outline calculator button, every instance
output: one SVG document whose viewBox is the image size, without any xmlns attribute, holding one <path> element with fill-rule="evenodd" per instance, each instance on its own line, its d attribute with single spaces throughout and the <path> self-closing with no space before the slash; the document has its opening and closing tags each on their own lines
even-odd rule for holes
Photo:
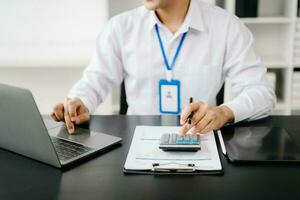
<svg viewBox="0 0 300 200">
<path fill-rule="evenodd" d="M 189 144 L 190 142 L 190 136 L 189 135 L 185 135 L 184 138 L 184 144 Z"/>
<path fill-rule="evenodd" d="M 166 144 L 170 143 L 169 142 L 169 139 L 170 135 L 169 134 L 165 134 L 162 136 L 161 143 Z"/>
<path fill-rule="evenodd" d="M 199 143 L 198 136 L 199 135 L 193 135 L 192 138 L 192 142 L 191 140 L 192 144 L 198 144 Z"/>
<path fill-rule="evenodd" d="M 198 141 L 196 140 L 192 140 L 192 142 L 190 143 L 194 144 L 198 144 Z"/>
<path fill-rule="evenodd" d="M 176 144 L 182 144 L 184 140 L 185 139 L 181 136 L 178 136 L 177 139 Z"/>
<path fill-rule="evenodd" d="M 172 134 L 170 135 L 169 144 L 176 144 L 177 136 L 177 134 Z"/>
</svg>

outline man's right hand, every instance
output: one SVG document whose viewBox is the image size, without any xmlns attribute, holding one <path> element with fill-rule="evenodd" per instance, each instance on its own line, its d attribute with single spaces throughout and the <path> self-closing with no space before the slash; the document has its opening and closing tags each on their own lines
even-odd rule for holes
<svg viewBox="0 0 300 200">
<path fill-rule="evenodd" d="M 77 98 L 68 99 L 63 103 L 59 103 L 54 106 L 52 115 L 51 116 L 56 122 L 64 121 L 66 124 L 69 134 L 73 134 L 75 131 L 75 125 L 81 124 L 86 122 L 90 120 L 90 117 L 89 112 L 87 108 L 81 100 Z"/>
</svg>

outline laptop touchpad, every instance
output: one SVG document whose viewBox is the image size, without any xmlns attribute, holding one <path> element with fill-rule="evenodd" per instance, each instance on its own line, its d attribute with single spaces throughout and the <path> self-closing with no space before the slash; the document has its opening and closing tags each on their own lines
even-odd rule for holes
<svg viewBox="0 0 300 200">
<path fill-rule="evenodd" d="M 98 148 L 106 146 L 111 143 L 115 143 L 118 139 L 119 141 L 121 139 L 110 135 L 109 135 L 102 133 L 97 132 L 86 129 L 76 127 L 75 133 L 71 135 L 72 134 L 69 134 L 65 125 L 62 125 L 62 126 L 54 128 L 50 130 L 49 131 L 50 136 L 52 136 L 68 140 L 86 145 L 94 148 Z"/>
</svg>

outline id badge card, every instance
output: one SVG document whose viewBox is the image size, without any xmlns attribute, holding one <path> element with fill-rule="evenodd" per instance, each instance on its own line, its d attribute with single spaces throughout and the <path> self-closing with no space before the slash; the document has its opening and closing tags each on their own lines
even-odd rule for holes
<svg viewBox="0 0 300 200">
<path fill-rule="evenodd" d="M 180 81 L 178 80 L 170 80 L 172 81 L 164 80 L 160 80 L 159 83 L 159 105 L 160 113 L 165 114 L 179 114 L 180 112 Z"/>
</svg>

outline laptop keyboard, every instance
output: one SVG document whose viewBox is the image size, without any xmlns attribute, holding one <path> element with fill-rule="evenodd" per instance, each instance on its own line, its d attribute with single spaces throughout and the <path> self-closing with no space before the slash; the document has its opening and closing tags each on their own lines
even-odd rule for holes
<svg viewBox="0 0 300 200">
<path fill-rule="evenodd" d="M 80 144 L 79 144 L 65 140 L 55 137 L 51 137 L 53 143 L 59 158 L 61 161 L 65 161 L 69 160 L 78 156 L 86 153 L 94 149 L 91 148 Z"/>
</svg>

